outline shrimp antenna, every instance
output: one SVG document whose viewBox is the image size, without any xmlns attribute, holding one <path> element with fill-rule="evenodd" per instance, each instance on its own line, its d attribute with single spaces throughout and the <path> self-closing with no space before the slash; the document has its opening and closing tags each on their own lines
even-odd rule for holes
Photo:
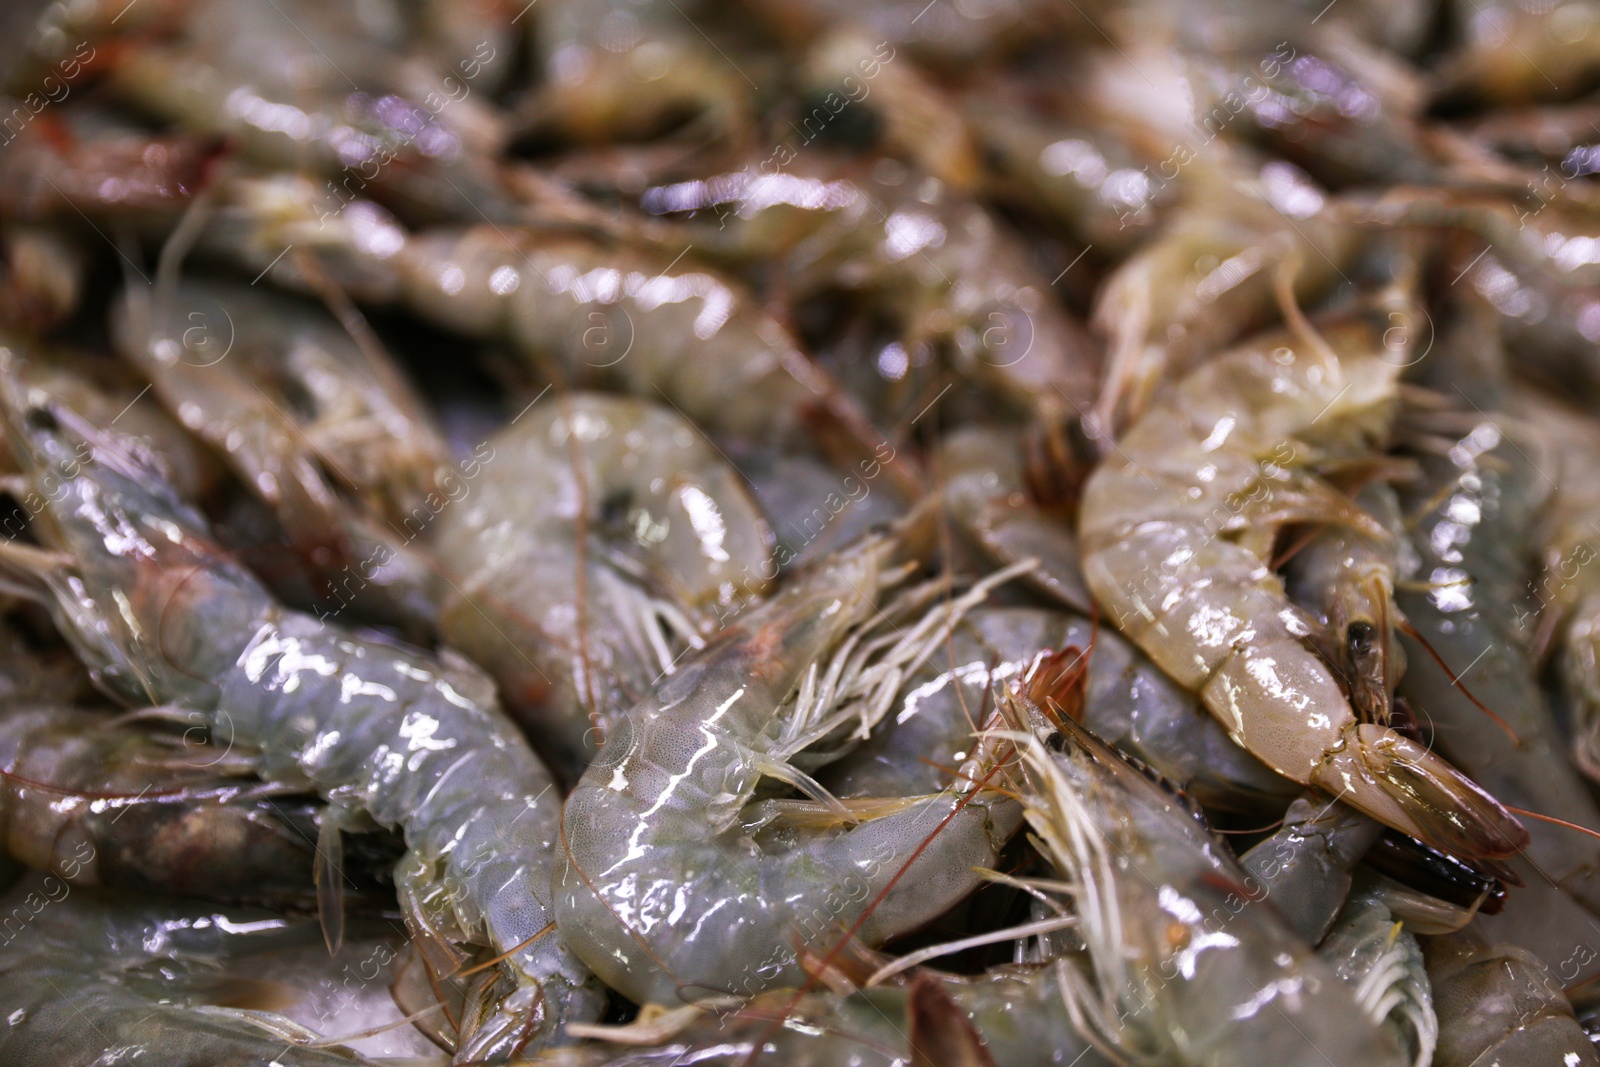
<svg viewBox="0 0 1600 1067">
<path fill-rule="evenodd" d="M 1404 619 L 1396 619 L 1396 627 L 1418 642 L 1421 646 L 1446 674 L 1451 680 L 1452 684 L 1462 692 L 1472 704 L 1486 715 L 1503 730 L 1518 748 L 1523 747 L 1523 742 L 1511 726 L 1470 692 L 1459 677 L 1420 632 Z"/>
<path fill-rule="evenodd" d="M 1370 594 L 1376 592 L 1372 599 L 1377 604 L 1378 624 L 1377 628 L 1381 641 L 1379 649 L 1382 671 L 1382 725 L 1391 726 L 1393 718 L 1393 707 L 1398 679 L 1395 674 L 1393 648 L 1394 640 L 1393 631 L 1397 623 L 1404 621 L 1393 604 L 1393 594 L 1386 580 L 1375 573 L 1364 580 Z"/>
<path fill-rule="evenodd" d="M 1290 329 L 1330 367 L 1338 368 L 1340 364 L 1337 355 L 1304 314 L 1293 291 L 1293 284 L 1303 264 L 1300 254 L 1293 253 L 1279 263 L 1273 274 L 1273 289 L 1281 312 Z"/>
<path fill-rule="evenodd" d="M 154 284 L 158 297 L 169 297 L 175 289 L 183 261 L 199 237 L 209 219 L 216 186 L 212 185 L 198 192 L 183 213 L 176 227 L 163 246 L 158 256 Z"/>
<path fill-rule="evenodd" d="M 62 785 L 25 776 L 0 766 L 0 779 L 15 783 L 20 786 L 54 794 L 70 800 L 83 800 L 108 803 L 174 800 L 185 801 L 199 799 L 194 791 L 182 786 L 167 790 L 147 790 L 137 793 L 97 791 Z"/>
<path fill-rule="evenodd" d="M 1503 804 L 1506 809 L 1518 815 L 1525 816 L 1578 831 L 1596 838 L 1600 838 L 1600 832 L 1570 821 L 1513 806 L 1508 804 Z"/>
<path fill-rule="evenodd" d="M 1275 831 L 1281 827 L 1285 820 L 1281 817 L 1261 827 L 1241 829 L 1212 829 L 1213 833 L 1223 836 L 1246 835 Z"/>
<path fill-rule="evenodd" d="M 866 979 L 864 985 L 869 988 L 880 984 L 890 978 L 931 959 L 951 955 L 971 948 L 1020 939 L 1076 926 L 1080 920 L 1074 913 L 1032 921 L 925 947 L 887 963 Z"/>
</svg>

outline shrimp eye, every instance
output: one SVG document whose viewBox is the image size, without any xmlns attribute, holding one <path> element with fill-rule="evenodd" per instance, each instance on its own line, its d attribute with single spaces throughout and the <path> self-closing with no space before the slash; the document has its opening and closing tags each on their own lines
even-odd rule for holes
<svg viewBox="0 0 1600 1067">
<path fill-rule="evenodd" d="M 598 509 L 600 525 L 607 528 L 619 528 L 628 525 L 633 505 L 633 494 L 625 489 L 610 494 L 602 500 Z"/>
<path fill-rule="evenodd" d="M 840 107 L 832 108 L 826 101 L 840 99 L 837 92 L 813 92 L 805 95 L 801 103 L 804 116 L 799 122 L 807 131 L 816 130 L 810 136 L 825 143 L 843 147 L 867 148 L 879 143 L 884 133 L 883 118 L 870 107 L 850 106 L 848 100 L 842 101 Z"/>
<path fill-rule="evenodd" d="M 46 408 L 32 408 L 25 414 L 25 423 L 30 430 L 44 432 L 52 432 L 60 430 L 58 421 L 51 411 Z"/>
<path fill-rule="evenodd" d="M 1371 653 L 1375 642 L 1376 630 L 1370 623 L 1358 621 L 1350 624 L 1347 628 L 1346 634 L 1348 649 L 1353 656 L 1358 658 L 1363 657 Z"/>
</svg>

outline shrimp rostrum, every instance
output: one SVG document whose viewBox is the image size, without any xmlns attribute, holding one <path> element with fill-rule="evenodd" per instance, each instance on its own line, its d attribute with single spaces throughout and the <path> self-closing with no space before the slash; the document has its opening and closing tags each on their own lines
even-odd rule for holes
<svg viewBox="0 0 1600 1067">
<path fill-rule="evenodd" d="M 381 639 L 366 638 L 280 606 L 252 575 L 214 544 L 205 519 L 175 496 L 162 478 L 42 392 L 22 386 L 14 351 L 0 351 L 0 389 L 9 440 L 41 503 L 32 525 L 47 552 L 7 543 L 3 561 L 18 580 L 32 581 L 101 687 L 129 703 L 174 705 L 199 713 L 214 738 L 258 753 L 253 769 L 264 779 L 312 790 L 328 801 L 318 858 L 333 867 L 341 827 L 374 824 L 400 831 L 407 848 L 393 875 L 402 908 L 420 950 L 438 981 L 458 974 L 477 951 L 494 963 L 474 970 L 456 1026 L 458 1059 L 506 1059 L 523 1047 L 557 1040 L 567 1020 L 599 1010 L 587 969 L 549 932 L 549 859 L 556 837 L 557 807 L 548 773 L 500 710 L 487 677 L 465 664 Z"/>
<path fill-rule="evenodd" d="M 1307 323 L 1263 336 L 1204 364 L 1157 402 L 1086 485 L 1080 519 L 1086 581 L 1117 626 L 1177 681 L 1195 691 L 1238 742 L 1286 777 L 1324 789 L 1386 824 L 1452 854 L 1467 857 L 1508 856 L 1527 844 L 1528 834 L 1505 808 L 1442 758 L 1385 725 L 1360 721 L 1327 665 L 1306 646 L 1313 626 L 1291 603 L 1270 564 L 1276 532 L 1285 522 L 1359 524 L 1380 538 L 1385 531 L 1315 473 L 1317 465 L 1365 456 L 1391 422 L 1400 367 L 1413 356 L 1405 345 L 1418 330 L 1395 332 L 1395 322 L 1420 323 L 1419 311 L 1396 289 L 1312 326 Z"/>
</svg>

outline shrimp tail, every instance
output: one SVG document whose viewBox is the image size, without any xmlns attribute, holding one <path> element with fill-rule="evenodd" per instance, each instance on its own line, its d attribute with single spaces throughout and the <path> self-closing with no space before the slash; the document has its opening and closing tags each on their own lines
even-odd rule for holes
<svg viewBox="0 0 1600 1067">
<path fill-rule="evenodd" d="M 1461 772 L 1418 742 L 1376 724 L 1356 724 L 1346 743 L 1336 750 L 1312 773 L 1315 783 L 1386 823 L 1454 855 L 1469 859 L 1509 857 L 1527 846 L 1530 837 L 1520 822 L 1501 804 Z"/>
</svg>

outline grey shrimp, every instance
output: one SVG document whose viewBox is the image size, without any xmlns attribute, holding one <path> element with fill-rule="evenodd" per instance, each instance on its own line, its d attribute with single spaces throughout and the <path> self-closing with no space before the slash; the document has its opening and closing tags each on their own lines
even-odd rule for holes
<svg viewBox="0 0 1600 1067">
<path fill-rule="evenodd" d="M 796 766 L 811 744 L 834 732 L 828 722 L 853 714 L 838 699 L 852 690 L 851 677 L 868 684 L 861 719 L 886 712 L 904 672 L 938 648 L 941 634 L 960 614 L 939 604 L 904 633 L 863 640 L 863 624 L 873 620 L 879 595 L 896 574 L 897 539 L 874 537 L 821 561 L 761 605 L 738 616 L 621 721 L 566 802 L 555 883 L 557 927 L 564 939 L 612 986 L 635 1000 L 673 1004 L 720 994 L 746 995 L 802 978 L 794 941 L 810 942 L 846 931 L 872 945 L 935 917 L 979 884 L 972 867 L 991 865 L 1021 818 L 1014 803 L 981 788 L 992 754 L 975 752 L 957 784 L 932 795 L 887 799 L 855 820 Z M 762 835 L 765 817 L 745 808 L 764 775 L 800 784 L 824 800 L 820 825 Z M 877 646 L 890 670 L 877 672 L 856 653 Z"/>
<path fill-rule="evenodd" d="M 704 222 L 694 230 L 713 252 L 739 262 L 765 262 L 779 255 L 791 296 L 802 296 L 833 289 L 859 292 L 896 319 L 905 351 L 930 344 L 947 348 L 955 369 L 1050 427 L 1088 412 L 1099 371 L 1099 347 L 1056 297 L 1049 277 L 1035 265 L 1025 245 L 982 205 L 913 170 L 893 164 L 871 168 L 808 158 L 776 174 L 755 167 L 647 190 L 641 201 L 646 210 L 659 214 L 698 213 Z"/>
<path fill-rule="evenodd" d="M 1078 926 L 1093 972 L 1068 971 L 1068 1006 L 1103 1046 L 1135 1062 L 1278 1065 L 1328 1057 L 1332 1062 L 1398 1065 L 1408 1062 L 1391 1037 L 1368 1020 L 1345 985 L 1261 898 L 1261 885 L 1245 873 L 1184 803 L 1087 731 L 1066 719 L 1064 747 L 1058 752 L 1034 731 L 1016 734 L 1028 791 L 1027 822 L 1061 879 L 1071 886 Z M 1007 694 L 1013 707 L 1028 708 L 1019 686 Z M 1040 722 L 1036 710 L 1028 709 L 1029 721 Z"/>
<path fill-rule="evenodd" d="M 349 1067 L 376 1063 L 277 1011 L 245 1006 L 277 999 L 259 978 L 264 954 L 308 946 L 328 963 L 327 950 L 316 942 L 315 923 L 288 921 L 275 913 L 240 907 L 217 908 L 131 894 L 114 902 L 49 873 L 24 878 L 0 899 L 0 934 L 6 949 L 0 956 L 0 1008 L 8 1022 L 0 1031 L 0 1058 L 17 1067 L 92 1067 L 114 1062 L 250 1067 L 268 1062 L 286 1067 Z"/>
<path fill-rule="evenodd" d="M 179 715 L 174 729 L 117 720 L 111 712 L 37 704 L 8 707 L 0 716 L 0 842 L 12 857 L 38 870 L 60 873 L 72 884 L 225 899 L 306 904 L 313 900 L 313 839 L 293 817 L 307 814 L 281 787 L 268 787 L 248 776 L 245 753 L 218 753 L 196 742 L 197 719 Z"/>
<path fill-rule="evenodd" d="M 1580 1067 L 1600 1066 L 1600 1056 L 1575 1018 L 1573 1008 L 1556 978 L 1535 956 L 1511 945 L 1491 943 L 1471 928 L 1456 934 L 1426 939 L 1427 970 L 1438 1015 L 1439 1038 L 1434 1067 L 1465 1067 L 1496 1063 L 1533 1063 Z"/>
<path fill-rule="evenodd" d="M 255 769 L 264 779 L 312 789 L 331 802 L 321 852 L 331 864 L 342 819 L 399 829 L 408 848 L 394 874 L 403 912 L 418 943 L 441 980 L 461 970 L 474 951 L 485 950 L 499 963 L 477 975 L 459 1031 L 458 1059 L 506 1058 L 525 1045 L 559 1041 L 565 1022 L 600 1010 L 587 970 L 550 931 L 548 870 L 559 818 L 551 777 L 497 705 L 488 677 L 460 661 L 351 632 L 280 606 L 251 574 L 212 543 L 207 523 L 154 472 L 19 378 L 15 351 L 0 351 L 0 389 L 9 440 L 43 500 L 35 531 L 56 555 L 44 560 L 9 548 L 6 565 L 39 583 L 58 623 L 103 688 L 132 703 L 176 704 L 200 714 L 214 737 L 256 750 Z"/>
</svg>

